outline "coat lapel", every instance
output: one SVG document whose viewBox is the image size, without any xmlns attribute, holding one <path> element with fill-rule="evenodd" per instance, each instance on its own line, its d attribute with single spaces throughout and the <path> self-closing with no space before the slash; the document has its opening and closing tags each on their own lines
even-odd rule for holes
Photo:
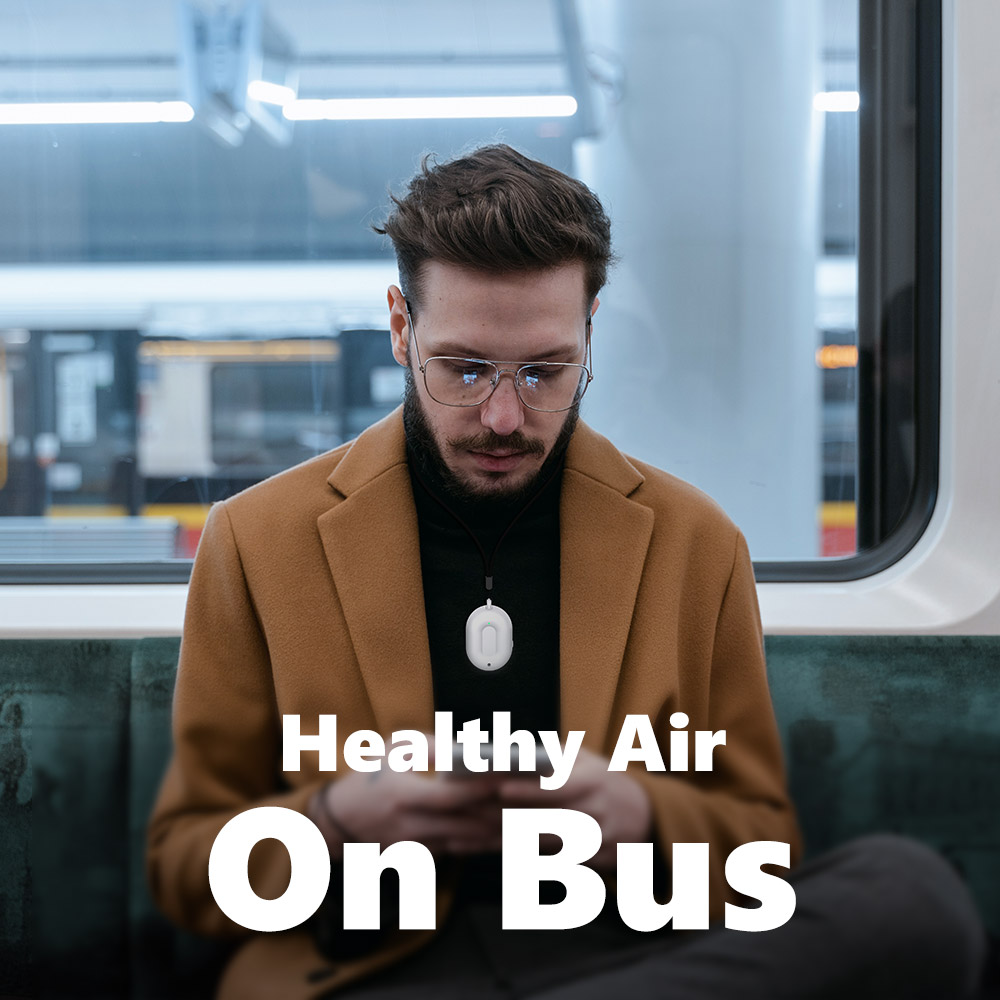
<svg viewBox="0 0 1000 1000">
<path fill-rule="evenodd" d="M 398 410 L 360 435 L 327 480 L 342 499 L 320 517 L 317 524 L 379 731 L 398 729 L 433 727 L 433 688 L 421 575 L 418 527 L 407 466 L 402 420 Z M 627 498 L 644 479 L 637 469 L 602 436 L 580 423 L 569 445 L 560 503 L 560 668 L 561 730 L 584 729 L 588 748 L 603 750 L 636 597 L 653 525 L 653 511 Z"/>
<path fill-rule="evenodd" d="M 599 753 L 603 751 L 636 598 L 654 520 L 652 510 L 627 498 L 644 478 L 606 439 L 581 423 L 575 433 L 568 452 L 560 506 L 561 572 L 560 619 L 560 683 L 562 735 L 571 729 L 586 731 L 585 746 Z"/>
<path fill-rule="evenodd" d="M 317 525 L 379 731 L 385 733 L 404 728 L 431 729 L 433 722 L 433 689 L 421 574 L 418 528 L 406 460 L 402 421 L 398 410 L 359 436 L 327 481 L 344 498 L 318 518 Z"/>
</svg>

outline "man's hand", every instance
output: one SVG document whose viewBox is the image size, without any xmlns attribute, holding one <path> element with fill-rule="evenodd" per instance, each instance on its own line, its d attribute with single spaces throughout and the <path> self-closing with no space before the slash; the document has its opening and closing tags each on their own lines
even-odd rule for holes
<svg viewBox="0 0 1000 1000">
<path fill-rule="evenodd" d="M 653 810 L 641 785 L 624 772 L 608 772 L 606 758 L 581 748 L 570 778 L 560 789 L 542 790 L 535 775 L 512 778 L 504 772 L 461 777 L 407 772 L 398 773 L 387 769 L 370 773 L 351 773 L 319 790 L 309 807 L 310 816 L 327 838 L 332 857 L 339 860 L 344 840 L 388 844 L 407 839 L 423 843 L 433 853 L 474 854 L 501 851 L 501 808 L 571 808 L 591 815 L 602 828 L 602 847 L 590 862 L 597 870 L 614 869 L 618 843 L 651 840 Z M 558 847 L 558 837 L 551 837 L 552 847 Z"/>
<path fill-rule="evenodd" d="M 383 846 L 405 840 L 421 842 L 433 853 L 499 850 L 501 813 L 497 795 L 498 781 L 491 775 L 458 778 L 405 772 L 398 773 L 384 768 L 372 773 L 355 772 L 327 785 L 314 796 L 309 809 L 310 817 L 325 835 L 333 858 L 340 859 L 344 840 L 379 843 Z"/>
<path fill-rule="evenodd" d="M 652 839 L 652 810 L 647 794 L 637 781 L 624 772 L 608 772 L 608 759 L 585 749 L 581 749 L 568 780 L 560 789 L 543 790 L 536 780 L 508 779 L 500 785 L 500 802 L 505 807 L 570 808 L 589 814 L 599 823 L 602 833 L 602 847 L 589 863 L 598 870 L 612 869 L 616 866 L 618 842 L 646 842 Z M 553 845 L 558 845 L 558 837 L 552 837 Z"/>
</svg>

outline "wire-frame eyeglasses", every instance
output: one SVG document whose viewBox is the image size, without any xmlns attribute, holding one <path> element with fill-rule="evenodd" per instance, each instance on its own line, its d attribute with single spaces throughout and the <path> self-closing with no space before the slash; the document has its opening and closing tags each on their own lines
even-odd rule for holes
<svg viewBox="0 0 1000 1000">
<path fill-rule="evenodd" d="M 527 362 L 515 368 L 504 368 L 495 362 L 484 359 L 434 356 L 422 362 L 408 302 L 406 302 L 407 317 L 416 352 L 418 369 L 423 376 L 428 395 L 442 405 L 468 407 L 481 405 L 494 393 L 504 373 L 512 376 L 518 397 L 527 408 L 543 412 L 557 412 L 570 409 L 578 402 L 593 379 L 590 350 L 591 318 L 588 314 L 586 328 L 587 364 L 539 361 Z"/>
</svg>

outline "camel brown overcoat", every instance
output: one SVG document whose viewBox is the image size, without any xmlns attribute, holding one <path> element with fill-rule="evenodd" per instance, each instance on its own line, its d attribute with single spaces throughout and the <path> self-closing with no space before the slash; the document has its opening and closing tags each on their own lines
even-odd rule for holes
<svg viewBox="0 0 1000 1000">
<path fill-rule="evenodd" d="M 338 774 L 318 772 L 318 754 L 305 751 L 300 772 L 281 774 L 281 715 L 299 714 L 303 733 L 318 733 L 318 714 L 336 713 L 340 741 L 354 730 L 432 729 L 434 707 L 417 527 L 399 409 L 352 441 L 212 507 L 192 573 L 174 701 L 174 753 L 148 828 L 148 873 L 154 897 L 170 919 L 198 933 L 246 937 L 225 972 L 218 995 L 235 1000 L 313 998 L 417 948 L 434 932 L 394 932 L 385 947 L 363 960 L 336 965 L 322 958 L 302 929 L 268 935 L 250 932 L 226 918 L 215 903 L 208 882 L 208 854 L 221 827 L 251 805 L 276 805 L 304 812 L 312 792 Z M 713 771 L 654 773 L 629 765 L 650 796 L 659 843 L 706 842 L 710 845 L 712 916 L 719 918 L 727 895 L 724 859 L 739 844 L 764 839 L 799 845 L 765 673 L 761 630 L 751 563 L 743 537 L 718 506 L 690 485 L 625 455 L 582 422 L 569 443 L 560 502 L 560 731 L 585 730 L 584 746 L 609 757 L 627 714 L 649 715 L 666 758 L 670 713 L 684 711 L 691 730 L 726 730 L 728 743 L 715 751 Z M 263 841 L 253 852 L 250 880 L 261 896 L 279 896 L 289 880 L 287 851 L 274 841 Z M 450 896 L 440 892 L 439 927 Z"/>
</svg>

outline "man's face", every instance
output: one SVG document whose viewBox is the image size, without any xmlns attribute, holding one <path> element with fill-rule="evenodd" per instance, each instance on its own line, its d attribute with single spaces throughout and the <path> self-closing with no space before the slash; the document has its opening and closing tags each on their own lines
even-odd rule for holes
<svg viewBox="0 0 1000 1000">
<path fill-rule="evenodd" d="M 431 261 L 422 271 L 422 299 L 413 323 L 421 361 L 436 355 L 491 360 L 505 370 L 532 361 L 586 362 L 586 318 L 583 264 L 575 263 L 543 271 L 498 276 Z M 422 374 L 417 369 L 417 352 L 409 338 L 405 302 L 399 288 L 391 286 L 389 296 L 393 355 L 400 364 L 407 365 L 407 348 L 420 420 L 455 484 L 467 495 L 497 497 L 515 495 L 532 483 L 565 428 L 570 429 L 576 414 L 573 410 L 550 413 L 529 409 L 518 398 L 512 376 L 503 375 L 491 397 L 479 406 L 457 407 L 444 405 L 428 397 Z"/>
</svg>

